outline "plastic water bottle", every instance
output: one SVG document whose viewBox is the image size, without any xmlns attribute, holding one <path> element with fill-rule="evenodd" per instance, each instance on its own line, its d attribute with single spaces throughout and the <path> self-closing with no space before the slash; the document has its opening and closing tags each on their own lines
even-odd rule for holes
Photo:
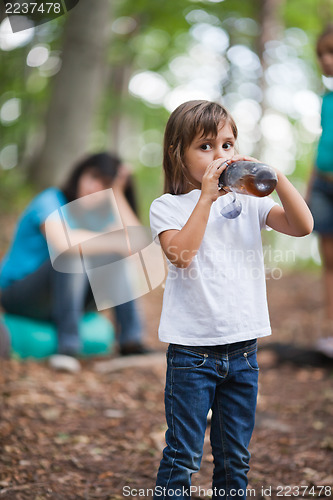
<svg viewBox="0 0 333 500">
<path fill-rule="evenodd" d="M 265 164 L 249 161 L 236 161 L 229 165 L 228 165 L 219 178 L 219 186 L 226 191 L 231 191 L 237 193 L 250 195 L 258 197 L 264 197 L 270 194 L 275 189 L 277 182 L 277 175 L 273 168 Z"/>
</svg>

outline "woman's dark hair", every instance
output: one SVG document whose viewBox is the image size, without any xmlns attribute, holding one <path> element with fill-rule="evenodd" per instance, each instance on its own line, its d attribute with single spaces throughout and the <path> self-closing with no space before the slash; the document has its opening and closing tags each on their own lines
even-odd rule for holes
<svg viewBox="0 0 333 500">
<path fill-rule="evenodd" d="M 77 190 L 80 177 L 87 172 L 91 172 L 102 179 L 106 186 L 111 186 L 118 172 L 119 168 L 122 164 L 122 160 L 117 155 L 106 152 L 100 152 L 87 157 L 75 165 L 69 177 L 61 189 L 65 196 L 68 202 L 74 201 L 77 197 Z M 133 181 L 131 177 L 129 177 L 124 192 L 125 196 L 134 212 L 137 214 L 137 205 Z"/>
</svg>

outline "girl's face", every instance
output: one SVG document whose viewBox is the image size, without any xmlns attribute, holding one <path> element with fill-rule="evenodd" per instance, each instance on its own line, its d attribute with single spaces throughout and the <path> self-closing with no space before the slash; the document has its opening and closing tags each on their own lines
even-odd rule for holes
<svg viewBox="0 0 333 500">
<path fill-rule="evenodd" d="M 323 73 L 327 76 L 333 76 L 333 35 L 327 35 L 320 43 L 318 48 L 318 52 L 319 62 L 321 66 Z"/>
<path fill-rule="evenodd" d="M 208 165 L 213 161 L 217 159 L 221 159 L 221 163 L 233 157 L 235 153 L 235 144 L 236 140 L 233 134 L 231 126 L 227 123 L 219 127 L 217 137 L 203 135 L 199 133 L 195 136 L 189 147 L 185 150 L 184 159 L 187 170 L 187 174 L 188 180 L 193 187 L 200 189 L 202 178 Z"/>
</svg>

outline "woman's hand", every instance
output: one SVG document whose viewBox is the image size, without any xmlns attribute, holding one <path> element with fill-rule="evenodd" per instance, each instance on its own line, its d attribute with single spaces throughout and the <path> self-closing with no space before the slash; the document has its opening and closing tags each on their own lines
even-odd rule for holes
<svg viewBox="0 0 333 500">
<path fill-rule="evenodd" d="M 118 192 L 124 192 L 127 186 L 128 182 L 129 179 L 131 175 L 131 171 L 129 167 L 126 165 L 122 164 L 119 168 L 116 176 L 112 184 L 112 189 Z"/>
<path fill-rule="evenodd" d="M 118 170 L 118 172 L 111 186 L 114 194 L 119 214 L 124 227 L 138 226 L 142 225 L 139 219 L 136 214 L 135 214 L 126 197 L 125 192 L 129 179 L 131 175 L 131 171 L 129 167 L 125 165 L 121 165 Z"/>
</svg>

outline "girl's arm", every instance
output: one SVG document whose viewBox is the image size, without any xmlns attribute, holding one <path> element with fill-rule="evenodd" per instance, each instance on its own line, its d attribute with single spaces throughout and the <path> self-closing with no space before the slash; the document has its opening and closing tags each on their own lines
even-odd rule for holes
<svg viewBox="0 0 333 500">
<path fill-rule="evenodd" d="M 167 257 L 176 267 L 185 268 L 189 266 L 199 249 L 205 232 L 212 204 L 218 197 L 226 193 L 218 190 L 218 179 L 226 165 L 221 166 L 221 168 L 217 169 L 220 165 L 222 160 L 220 159 L 214 161 L 208 166 L 202 179 L 201 188 L 201 194 L 197 204 L 187 222 L 181 230 L 167 230 L 159 234 L 160 243 L 164 252 Z"/>
<path fill-rule="evenodd" d="M 293 185 L 289 181 L 284 174 L 277 170 L 276 171 L 278 179 L 276 190 L 282 203 L 282 207 L 278 206 L 274 206 L 268 214 L 266 222 L 268 226 L 277 231 L 291 236 L 295 236 L 299 237 L 304 236 L 312 232 L 313 228 L 313 217 L 305 201 Z"/>
<path fill-rule="evenodd" d="M 201 197 L 184 227 L 180 230 L 168 230 L 160 233 L 159 238 L 163 250 L 168 259 L 177 267 L 185 268 L 188 267 L 195 256 L 201 244 L 204 235 L 210 212 L 211 204 L 208 200 L 204 200 Z"/>
</svg>

